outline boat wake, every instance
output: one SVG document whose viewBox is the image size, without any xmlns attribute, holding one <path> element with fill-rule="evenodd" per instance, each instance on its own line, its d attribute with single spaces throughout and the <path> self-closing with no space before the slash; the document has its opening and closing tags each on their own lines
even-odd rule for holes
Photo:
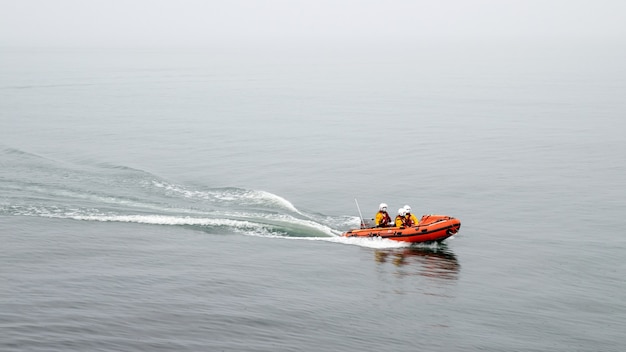
<svg viewBox="0 0 626 352">
<path fill-rule="evenodd" d="M 407 245 L 390 240 L 346 238 L 338 236 L 347 229 L 358 226 L 360 220 L 355 216 L 328 216 L 299 209 L 286 199 L 270 192 L 231 187 L 219 188 L 185 186 L 167 181 L 145 171 L 106 163 L 81 162 L 77 164 L 61 162 L 11 148 L 0 149 L 0 161 L 3 165 L 0 171 L 0 191 L 4 196 L 0 201 L 0 215 L 11 216 L 27 216 L 82 221 L 131 223 L 144 225 L 177 226 L 213 234 L 240 234 L 272 238 L 332 242 L 374 248 L 399 248 Z"/>
</svg>

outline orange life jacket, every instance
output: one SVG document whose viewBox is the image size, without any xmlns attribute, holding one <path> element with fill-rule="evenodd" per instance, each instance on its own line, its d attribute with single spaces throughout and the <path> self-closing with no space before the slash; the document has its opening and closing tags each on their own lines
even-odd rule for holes
<svg viewBox="0 0 626 352">
<path fill-rule="evenodd" d="M 376 216 L 375 221 L 376 219 L 376 226 L 385 226 L 391 221 L 390 217 L 387 212 L 381 211 L 379 211 Z"/>
<path fill-rule="evenodd" d="M 395 226 L 398 227 L 405 227 L 407 226 L 406 219 L 404 216 L 398 215 L 397 215 L 395 219 Z"/>
<path fill-rule="evenodd" d="M 405 215 L 405 226 L 411 227 L 409 226 L 415 226 L 419 223 L 415 215 L 410 213 L 409 213 Z"/>
</svg>

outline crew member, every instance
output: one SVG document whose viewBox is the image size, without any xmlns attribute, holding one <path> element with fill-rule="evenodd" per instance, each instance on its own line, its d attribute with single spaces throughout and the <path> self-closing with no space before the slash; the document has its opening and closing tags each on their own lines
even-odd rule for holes
<svg viewBox="0 0 626 352">
<path fill-rule="evenodd" d="M 375 223 L 376 227 L 387 227 L 391 223 L 391 219 L 387 211 L 387 207 L 388 207 L 386 203 L 381 203 L 379 206 L 379 210 L 375 217 Z"/>
<path fill-rule="evenodd" d="M 406 216 L 405 218 L 406 213 L 404 208 L 400 208 L 399 210 L 398 208 L 398 214 L 395 218 L 395 226 L 398 227 L 405 227 L 406 225 Z"/>
<path fill-rule="evenodd" d="M 404 209 L 405 211 L 405 222 L 406 226 L 416 226 L 420 223 L 419 222 L 415 215 L 411 213 L 411 208 L 409 205 L 405 205 Z"/>
</svg>

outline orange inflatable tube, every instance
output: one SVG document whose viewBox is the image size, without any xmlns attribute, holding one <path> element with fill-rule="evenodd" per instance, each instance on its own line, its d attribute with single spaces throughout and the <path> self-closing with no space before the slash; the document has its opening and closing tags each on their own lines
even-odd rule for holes
<svg viewBox="0 0 626 352">
<path fill-rule="evenodd" d="M 450 216 L 444 215 L 423 215 L 417 226 L 407 227 L 368 227 L 349 230 L 341 235 L 345 237 L 379 237 L 403 242 L 418 243 L 440 242 L 457 233 L 461 226 L 460 220 Z"/>
</svg>

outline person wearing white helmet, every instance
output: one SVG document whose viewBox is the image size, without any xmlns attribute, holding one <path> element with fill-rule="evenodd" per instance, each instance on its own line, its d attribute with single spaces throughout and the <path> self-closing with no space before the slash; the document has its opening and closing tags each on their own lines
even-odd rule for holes
<svg viewBox="0 0 626 352">
<path fill-rule="evenodd" d="M 386 203 L 381 203 L 379 206 L 379 210 L 375 217 L 375 223 L 376 227 L 387 227 L 391 223 L 391 219 L 387 211 L 387 207 L 388 207 Z"/>
<path fill-rule="evenodd" d="M 398 214 L 395 218 L 395 226 L 398 227 L 405 227 L 406 225 L 406 219 L 405 215 L 406 213 L 404 208 L 400 208 L 399 210 L 398 208 Z"/>
<path fill-rule="evenodd" d="M 416 226 L 420 223 L 419 222 L 415 215 L 411 213 L 411 208 L 409 205 L 405 205 L 404 207 L 405 213 L 405 222 L 406 226 Z"/>
</svg>

